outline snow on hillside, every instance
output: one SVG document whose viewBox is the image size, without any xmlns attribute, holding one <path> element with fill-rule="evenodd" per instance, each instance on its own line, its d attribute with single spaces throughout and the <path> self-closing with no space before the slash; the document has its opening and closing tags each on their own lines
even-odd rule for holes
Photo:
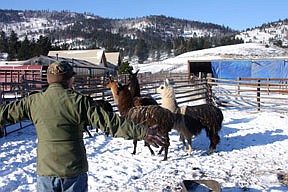
<svg viewBox="0 0 288 192">
<path fill-rule="evenodd" d="M 288 46 L 288 26 L 287 22 L 281 21 L 283 22 L 276 22 L 270 25 L 271 26 L 260 27 L 250 30 L 242 32 L 238 35 L 234 36 L 237 38 L 240 38 L 244 40 L 244 42 L 250 42 L 266 44 L 270 44 L 270 42 L 274 40 L 274 41 L 281 40 L 282 42 L 282 46 Z"/>
</svg>

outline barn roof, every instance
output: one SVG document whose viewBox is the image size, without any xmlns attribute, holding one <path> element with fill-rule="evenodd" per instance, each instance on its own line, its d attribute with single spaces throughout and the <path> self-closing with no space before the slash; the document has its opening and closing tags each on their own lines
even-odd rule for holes
<svg viewBox="0 0 288 192">
<path fill-rule="evenodd" d="M 32 58 L 28 60 L 23 64 L 25 65 L 29 65 L 40 64 L 46 66 L 47 66 L 52 63 L 58 60 L 59 61 L 66 61 L 70 63 L 71 65 L 79 67 L 93 68 L 102 69 L 106 69 L 106 67 L 101 66 L 97 66 L 89 62 L 84 60 L 76 59 L 65 58 L 53 56 L 46 56 L 40 55 L 42 56 Z"/>
<path fill-rule="evenodd" d="M 108 62 L 116 66 L 120 65 L 119 64 L 119 59 L 120 53 L 118 52 L 106 52 L 105 54 L 107 62 Z"/>
<path fill-rule="evenodd" d="M 64 58 L 71 59 L 84 60 L 96 65 L 100 66 L 101 65 L 107 67 L 105 53 L 104 55 L 104 50 L 100 49 L 94 49 L 92 50 L 63 50 L 53 51 L 49 51 L 48 56 L 51 56 Z"/>
</svg>

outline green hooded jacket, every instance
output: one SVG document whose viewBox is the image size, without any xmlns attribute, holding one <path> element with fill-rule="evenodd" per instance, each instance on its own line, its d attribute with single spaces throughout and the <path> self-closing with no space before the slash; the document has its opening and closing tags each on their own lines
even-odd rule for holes
<svg viewBox="0 0 288 192">
<path fill-rule="evenodd" d="M 4 104 L 0 106 L 0 121 L 1 125 L 9 123 L 13 124 L 23 120 L 30 120 L 35 124 L 38 139 L 37 148 L 37 174 L 43 176 L 51 176 L 65 178 L 73 177 L 88 171 L 88 165 L 85 148 L 83 140 L 83 131 L 84 127 L 90 124 L 101 129 L 103 132 L 108 133 L 114 137 L 121 137 L 125 139 L 135 139 L 142 140 L 146 134 L 147 130 L 145 126 L 128 121 L 114 113 L 108 113 L 101 108 L 90 103 L 89 98 L 70 89 L 65 88 L 60 84 L 54 83 L 49 85 L 46 91 L 33 94 L 22 99 L 8 104 Z"/>
</svg>

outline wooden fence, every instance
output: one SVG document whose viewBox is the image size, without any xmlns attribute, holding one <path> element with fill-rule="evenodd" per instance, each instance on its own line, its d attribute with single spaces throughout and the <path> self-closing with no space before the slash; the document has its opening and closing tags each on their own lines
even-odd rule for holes
<svg viewBox="0 0 288 192">
<path fill-rule="evenodd" d="M 222 106 L 231 107 L 236 107 L 240 109 L 252 109 L 256 111 L 264 110 L 268 110 L 281 111 L 288 112 L 288 79 L 282 79 L 268 78 L 270 79 L 262 78 L 240 78 L 237 80 L 228 80 L 224 79 L 210 78 L 208 81 L 212 88 L 213 97 L 218 104 Z"/>
<path fill-rule="evenodd" d="M 219 79 L 215 78 L 187 80 L 186 74 L 167 74 L 150 77 L 148 74 L 139 77 L 141 93 L 143 96 L 150 95 L 156 99 L 159 104 L 161 104 L 161 95 L 156 93 L 156 90 L 163 82 L 167 77 L 172 82 L 176 95 L 177 102 L 181 105 L 182 104 L 197 105 L 209 102 L 214 102 L 221 106 L 226 108 L 249 109 L 257 111 L 264 110 L 268 110 L 288 112 L 288 79 L 270 79 L 240 78 L 236 80 Z M 76 81 L 75 89 L 83 94 L 88 95 L 95 99 L 105 99 L 111 103 L 116 113 L 118 110 L 114 103 L 113 97 L 111 91 L 105 87 L 105 79 L 96 79 L 89 81 L 91 84 L 84 84 Z M 40 82 L 24 81 L 24 82 L 10 86 L 16 88 L 9 90 L 5 89 L 1 89 L 1 86 L 5 86 L 4 84 L 0 84 L 0 102 L 20 99 L 24 96 L 28 95 L 31 91 L 36 91 L 37 87 L 33 85 L 46 82 Z M 121 76 L 117 78 L 124 83 L 128 81 L 127 76 Z"/>
</svg>

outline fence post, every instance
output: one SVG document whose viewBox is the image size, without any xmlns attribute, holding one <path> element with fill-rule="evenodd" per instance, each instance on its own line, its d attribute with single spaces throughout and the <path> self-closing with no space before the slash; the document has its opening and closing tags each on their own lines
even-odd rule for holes
<svg viewBox="0 0 288 192">
<path fill-rule="evenodd" d="M 260 111 L 260 80 L 258 80 L 257 91 L 257 111 Z"/>
<path fill-rule="evenodd" d="M 238 83 L 237 81 L 238 86 L 237 93 L 239 96 L 240 92 L 240 83 L 241 77 L 238 77 Z"/>
<path fill-rule="evenodd" d="M 212 102 L 213 100 L 212 86 L 211 81 L 212 83 L 211 77 L 212 79 L 212 73 L 207 73 L 207 78 L 206 82 L 207 90 L 207 94 L 208 102 Z"/>
</svg>

